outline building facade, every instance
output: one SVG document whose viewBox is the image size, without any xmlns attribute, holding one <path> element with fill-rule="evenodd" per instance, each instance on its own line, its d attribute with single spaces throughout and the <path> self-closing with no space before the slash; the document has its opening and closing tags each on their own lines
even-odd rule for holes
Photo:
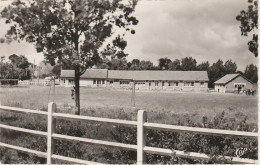
<svg viewBox="0 0 260 165">
<path fill-rule="evenodd" d="M 80 82 L 80 86 L 96 87 L 117 88 L 122 88 L 131 89 L 134 85 L 137 90 L 166 90 L 187 91 L 207 91 L 208 87 L 208 83 L 209 79 L 206 71 L 155 71 L 151 70 L 141 71 L 132 71 L 118 70 L 96 69 L 88 69 L 81 77 Z M 63 86 L 69 86 L 73 85 L 73 82 L 69 82 L 74 75 L 73 71 L 69 70 L 61 70 L 61 81 Z"/>
<path fill-rule="evenodd" d="M 239 74 L 228 74 L 218 80 L 214 83 L 215 85 L 215 91 L 221 93 L 235 93 L 233 92 L 241 93 L 247 90 L 256 90 L 256 87 L 257 85 L 253 83 L 252 82 L 241 75 Z"/>
</svg>

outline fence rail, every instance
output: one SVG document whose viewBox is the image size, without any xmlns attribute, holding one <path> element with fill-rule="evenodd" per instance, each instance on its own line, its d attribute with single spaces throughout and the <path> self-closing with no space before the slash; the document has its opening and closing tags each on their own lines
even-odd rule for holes
<svg viewBox="0 0 260 165">
<path fill-rule="evenodd" d="M 97 117 L 81 116 L 68 114 L 56 113 L 56 103 L 49 103 L 48 108 L 48 112 L 3 106 L 0 106 L 0 110 L 12 111 L 14 112 L 33 113 L 39 115 L 44 115 L 48 117 L 47 132 L 33 130 L 0 124 L 0 128 L 23 132 L 37 135 L 47 137 L 47 153 L 8 144 L 0 142 L 0 146 L 17 150 L 30 153 L 36 155 L 40 157 L 47 158 L 47 164 L 52 164 L 54 159 L 62 160 L 74 163 L 87 164 L 102 164 L 85 160 L 67 157 L 59 155 L 55 155 L 54 152 L 55 148 L 54 139 L 62 139 L 70 141 L 77 141 L 87 143 L 110 146 L 122 148 L 124 149 L 137 151 L 137 164 L 141 164 L 145 163 L 145 153 L 157 154 L 161 155 L 170 156 L 174 154 L 177 156 L 185 158 L 202 159 L 206 160 L 210 158 L 208 155 L 200 153 L 192 152 L 187 152 L 176 150 L 166 149 L 162 148 L 150 147 L 146 146 L 146 133 L 145 135 L 147 129 L 156 129 L 177 132 L 191 132 L 200 134 L 211 135 L 222 135 L 241 136 L 257 138 L 259 133 L 238 131 L 225 130 L 211 129 L 190 127 L 170 125 L 163 124 L 149 123 L 147 121 L 147 115 L 146 111 L 140 110 L 138 112 L 137 121 L 130 121 L 115 119 L 101 118 Z M 62 118 L 78 120 L 84 120 L 117 124 L 124 125 L 132 127 L 137 127 L 137 145 L 119 143 L 100 140 L 77 137 L 59 134 L 55 134 L 56 122 L 56 118 Z M 240 158 L 238 157 L 232 157 L 232 163 L 258 164 L 258 160 Z"/>
<path fill-rule="evenodd" d="M 19 79 L 18 84 L 21 85 L 34 85 L 43 86 L 47 86 L 51 84 L 51 81 L 50 80 L 40 79 L 38 80 L 22 80 L 24 81 L 20 80 Z"/>
</svg>

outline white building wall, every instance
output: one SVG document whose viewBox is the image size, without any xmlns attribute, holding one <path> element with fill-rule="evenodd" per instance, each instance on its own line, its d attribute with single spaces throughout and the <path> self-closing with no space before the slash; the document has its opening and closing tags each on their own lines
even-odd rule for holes
<svg viewBox="0 0 260 165">
<path fill-rule="evenodd" d="M 80 86 L 85 86 L 92 87 L 93 85 L 93 80 L 83 79 L 81 79 L 80 82 Z"/>
</svg>

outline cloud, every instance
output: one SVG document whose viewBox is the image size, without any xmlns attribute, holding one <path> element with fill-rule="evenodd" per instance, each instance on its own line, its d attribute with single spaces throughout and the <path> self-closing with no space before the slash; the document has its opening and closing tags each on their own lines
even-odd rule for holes
<svg viewBox="0 0 260 165">
<path fill-rule="evenodd" d="M 247 8 L 247 2 L 242 0 L 197 0 L 193 1 L 189 0 L 171 0 L 165 0 L 163 1 L 140 1 L 139 5 L 136 9 L 136 15 L 140 22 L 136 29 L 137 34 L 128 43 L 128 47 L 130 47 L 129 58 L 134 57 L 138 54 L 138 58 L 149 59 L 156 63 L 159 58 L 166 56 L 171 59 L 181 58 L 191 56 L 199 62 L 208 61 L 212 63 L 219 59 L 227 60 L 231 59 L 237 63 L 239 68 L 243 70 L 248 63 L 256 63 L 256 58 L 248 51 L 247 44 L 249 38 L 242 37 L 240 34 L 239 24 L 234 17 L 243 9 Z M 246 56 L 247 61 L 244 61 Z"/>
<path fill-rule="evenodd" d="M 141 0 L 136 7 L 135 15 L 139 21 L 139 24 L 135 27 L 136 33 L 135 35 L 126 34 L 126 39 L 128 44 L 125 52 L 129 54 L 128 59 L 129 61 L 135 58 L 138 58 L 142 60 L 149 60 L 157 64 L 159 58 L 167 57 L 173 60 L 191 56 L 196 59 L 199 63 L 203 61 L 215 62 L 219 59 L 227 60 L 231 59 L 236 62 L 240 70 L 244 70 L 247 64 L 253 63 L 257 65 L 257 61 L 253 54 L 248 51 L 247 43 L 250 38 L 248 37 L 242 37 L 239 27 L 239 23 L 235 19 L 236 15 L 243 9 L 247 8 L 248 4 L 246 0 Z M 26 55 L 32 63 L 35 58 L 37 64 L 43 59 L 43 54 L 37 54 L 32 45 L 25 43 L 21 44 L 13 43 L 9 45 L 5 44 L 0 44 L 0 49 L 1 55 L 5 55 L 7 56 L 13 53 Z M 0 37 L 4 35 L 6 29 L 4 22 L 0 22 L 1 26 Z"/>
</svg>

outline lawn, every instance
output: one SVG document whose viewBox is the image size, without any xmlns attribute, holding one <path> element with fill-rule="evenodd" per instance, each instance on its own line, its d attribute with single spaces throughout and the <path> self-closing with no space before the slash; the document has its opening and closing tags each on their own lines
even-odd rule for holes
<svg viewBox="0 0 260 165">
<path fill-rule="evenodd" d="M 170 123 L 174 123 L 175 117 L 179 115 L 183 116 L 188 115 L 192 116 L 194 120 L 200 121 L 203 116 L 211 117 L 224 111 L 229 117 L 235 118 L 237 114 L 243 114 L 248 116 L 248 121 L 253 123 L 257 122 L 258 109 L 257 104 L 257 96 L 250 96 L 234 94 L 202 93 L 178 92 L 156 91 L 136 91 L 136 107 L 131 107 L 131 90 L 126 90 L 83 88 L 82 86 L 81 91 L 81 103 L 82 113 L 87 110 L 92 110 L 88 111 L 87 115 L 118 118 L 116 114 L 122 111 L 132 115 L 132 119 L 136 120 L 136 111 L 139 109 L 144 109 L 148 111 L 148 118 L 151 122 Z M 50 87 L 42 87 L 33 86 L 29 87 L 2 88 L 0 90 L 0 100 L 2 105 L 35 109 L 46 109 L 48 102 L 54 100 L 57 104 L 59 109 L 65 111 L 69 108 L 73 110 L 74 101 L 71 96 L 71 88 L 56 87 L 55 92 L 55 98 L 53 98 L 53 91 L 50 91 Z M 89 114 L 89 112 L 94 112 L 96 113 Z M 157 114 L 155 118 L 153 115 Z"/>
</svg>

